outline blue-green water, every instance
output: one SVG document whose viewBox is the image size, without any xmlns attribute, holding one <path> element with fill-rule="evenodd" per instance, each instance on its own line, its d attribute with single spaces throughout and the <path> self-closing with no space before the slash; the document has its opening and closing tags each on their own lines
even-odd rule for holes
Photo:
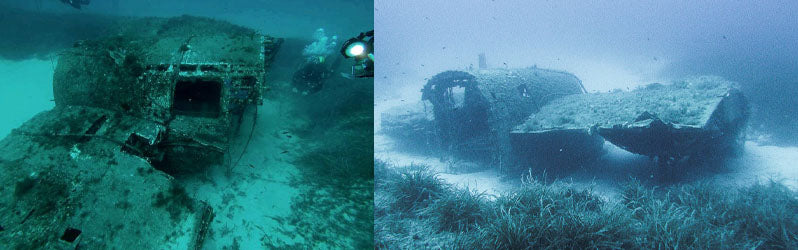
<svg viewBox="0 0 798 250">
<path fill-rule="evenodd" d="M 733 248 L 792 249 L 798 247 L 798 218 L 791 213 L 798 208 L 798 172 L 794 166 L 798 155 L 798 97 L 798 54 L 795 12 L 798 8 L 794 1 L 578 1 L 532 1 L 518 0 L 468 1 L 376 0 L 375 27 L 381 34 L 375 86 L 375 243 L 379 248 L 424 249 L 588 249 Z M 718 146 L 724 143 L 640 126 L 636 132 L 614 134 L 602 132 L 602 124 L 631 112 L 635 118 L 615 123 L 610 130 L 621 130 L 665 117 L 670 111 L 632 111 L 635 105 L 670 105 L 635 90 L 681 85 L 686 78 L 712 75 L 735 83 L 738 105 L 714 114 L 737 113 L 749 118 L 735 128 L 711 136 L 715 139 L 737 133 L 733 155 L 695 149 Z M 578 78 L 588 93 L 569 96 L 567 85 L 546 78 L 545 72 L 566 72 Z M 545 122 L 549 113 L 559 124 L 534 131 L 524 131 L 519 125 L 526 121 L 536 124 Z M 669 156 L 671 147 L 692 150 L 688 159 Z M 582 103 L 575 99 L 595 100 L 608 96 L 606 104 Z M 636 97 L 628 103 L 612 93 Z M 710 124 L 695 129 L 709 131 L 717 128 Z M 684 136 L 690 141 L 666 145 Z M 670 101 L 698 102 L 670 96 Z M 667 127 L 680 121 L 664 118 Z M 607 115 L 598 119 L 581 119 L 595 115 Z M 589 124 L 569 131 L 581 121 Z M 585 109 L 571 110 L 563 103 Z"/>
<path fill-rule="evenodd" d="M 329 37 L 337 36 L 337 43 L 373 28 L 373 1 L 169 1 L 94 1 L 79 11 L 57 1 L 6 1 L 2 3 L 0 30 L 13 35 L 0 44 L 0 138 L 4 138 L 38 113 L 54 108 L 53 76 L 60 53 L 78 40 L 99 38 L 105 24 L 118 17 L 167 17 L 190 15 L 214 18 L 253 29 L 262 34 L 285 39 L 267 71 L 263 105 L 246 111 L 238 134 L 231 137 L 228 156 L 239 165 L 222 164 L 215 165 L 200 173 L 170 177 L 170 182 L 184 189 L 187 197 L 207 203 L 215 213 L 209 223 L 202 246 L 191 246 L 194 240 L 178 235 L 149 235 L 145 234 L 114 235 L 114 231 L 128 232 L 132 218 L 121 217 L 103 223 L 121 226 L 101 231 L 82 227 L 81 220 L 92 219 L 91 213 L 86 217 L 66 216 L 68 223 L 56 225 L 37 224 L 44 233 L 26 232 L 24 238 L 12 238 L 10 234 L 22 229 L 13 221 L 23 217 L 24 225 L 39 223 L 70 209 L 91 210 L 92 204 L 66 205 L 77 197 L 103 197 L 94 200 L 117 202 L 113 210 L 129 209 L 128 200 L 106 197 L 102 193 L 86 194 L 50 195 L 58 207 L 50 212 L 15 200 L 48 199 L 40 190 L 47 189 L 49 174 L 24 172 L 25 166 L 38 169 L 36 157 L 28 158 L 24 153 L 2 154 L 0 174 L 10 183 L 0 206 L 0 211 L 33 211 L 29 214 L 0 216 L 0 240 L 0 249 L 10 246 L 25 247 L 15 240 L 32 239 L 26 245 L 50 249 L 55 243 L 83 248 L 121 247 L 99 239 L 118 238 L 133 241 L 146 241 L 150 238 L 167 239 L 175 248 L 218 249 L 368 249 L 373 245 L 372 160 L 372 105 L 373 87 L 371 79 L 348 79 L 340 75 L 348 72 L 352 62 L 346 60 L 335 66 L 321 91 L 306 96 L 292 90 L 291 76 L 304 61 L 303 49 L 315 40 L 314 33 L 321 27 Z M 70 243 L 58 239 L 67 227 L 83 229 L 82 238 Z M 90 150 L 77 146 L 69 153 L 74 161 L 89 160 Z M 134 209 L 158 208 L 161 203 L 131 205 Z M 168 215 L 163 220 L 143 221 L 153 225 L 169 222 Z M 134 193 L 148 185 L 146 181 L 139 186 L 128 186 Z M 84 185 L 80 177 L 72 176 L 72 185 Z M 14 187 L 15 183 L 33 183 L 31 188 Z M 337 46 L 329 60 L 337 58 Z M 29 173 L 33 177 L 24 177 L 15 173 Z M 94 211 L 114 215 L 117 211 Z M 177 223 L 187 230 L 192 225 Z M 29 149 L 39 153 L 48 149 Z M 9 168 L 23 166 L 12 173 Z"/>
</svg>

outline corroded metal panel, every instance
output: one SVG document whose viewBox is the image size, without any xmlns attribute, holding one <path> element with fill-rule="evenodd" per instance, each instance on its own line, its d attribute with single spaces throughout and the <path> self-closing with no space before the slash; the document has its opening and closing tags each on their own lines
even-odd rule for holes
<svg viewBox="0 0 798 250">
<path fill-rule="evenodd" d="M 465 158 L 499 165 L 511 162 L 509 131 L 546 103 L 560 97 L 584 92 L 580 80 L 571 73 L 531 67 L 522 69 L 483 69 L 470 72 L 454 71 L 447 71 L 432 77 L 422 91 L 422 99 L 431 103 L 436 127 L 436 133 L 439 137 L 443 150 Z"/>
<path fill-rule="evenodd" d="M 744 128 L 749 115 L 747 103 L 741 92 L 735 88 L 735 84 L 718 77 L 704 76 L 680 81 L 669 85 L 651 84 L 632 91 L 575 95 L 567 96 L 552 102 L 528 118 L 526 122 L 516 127 L 512 133 L 516 137 L 552 136 L 549 134 L 570 130 L 581 130 L 584 138 L 593 137 L 599 135 L 608 141 L 628 151 L 657 158 L 663 162 L 675 162 L 691 156 L 715 155 L 734 151 L 741 145 Z M 527 142 L 515 145 L 521 151 L 533 151 L 534 146 Z"/>
<path fill-rule="evenodd" d="M 186 164 L 198 171 L 211 164 L 221 162 L 224 153 L 203 154 L 204 151 L 227 152 L 230 130 L 234 129 L 247 106 L 263 104 L 263 92 L 267 85 L 266 71 L 283 40 L 256 33 L 254 30 L 207 18 L 183 16 L 172 18 L 126 18 L 117 20 L 108 33 L 113 35 L 100 39 L 79 41 L 71 48 L 61 54 L 54 76 L 54 94 L 56 106 L 85 106 L 105 109 L 163 124 L 168 129 L 159 147 L 170 162 L 190 162 L 195 164 Z M 167 164 L 159 164 L 167 170 L 177 172 L 193 170 L 185 167 L 174 169 Z M 198 155 L 206 156 L 199 161 Z"/>
</svg>

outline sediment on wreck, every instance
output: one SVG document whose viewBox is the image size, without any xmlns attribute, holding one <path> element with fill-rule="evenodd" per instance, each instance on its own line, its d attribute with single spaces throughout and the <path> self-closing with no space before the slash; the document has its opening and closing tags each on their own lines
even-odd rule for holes
<svg viewBox="0 0 798 250">
<path fill-rule="evenodd" d="M 584 163 L 601 155 L 603 139 L 627 151 L 652 157 L 661 165 L 670 165 L 687 160 L 693 161 L 708 157 L 722 156 L 737 152 L 742 146 L 745 126 L 749 116 L 749 109 L 746 99 L 733 82 L 714 76 L 699 76 L 667 84 L 650 84 L 631 91 L 620 91 L 569 96 L 553 101 L 528 118 L 524 123 L 516 127 L 511 134 L 514 150 L 530 164 L 549 166 L 564 166 Z M 570 132 L 571 139 L 557 135 Z"/>
<path fill-rule="evenodd" d="M 584 91 L 580 80 L 571 73 L 531 67 L 520 69 L 481 69 L 470 72 L 458 71 L 446 71 L 432 77 L 422 89 L 422 100 L 431 103 L 434 116 L 435 132 L 439 138 L 442 151 L 459 158 L 481 162 L 502 168 L 511 164 L 515 161 L 511 153 L 509 134 L 512 128 L 523 122 L 527 117 L 551 101 L 564 96 L 583 93 Z"/>
<path fill-rule="evenodd" d="M 107 249 L 118 245 L 131 249 L 202 249 L 215 213 L 207 203 L 192 198 L 174 176 L 203 172 L 229 155 L 229 139 L 236 132 L 244 112 L 261 103 L 263 92 L 269 81 L 265 73 L 283 40 L 258 33 L 251 29 L 208 18 L 184 16 L 171 18 L 121 18 L 108 21 L 105 36 L 75 42 L 74 46 L 60 53 L 53 79 L 54 108 L 38 114 L 0 141 L 0 245 L 13 249 Z"/>
</svg>

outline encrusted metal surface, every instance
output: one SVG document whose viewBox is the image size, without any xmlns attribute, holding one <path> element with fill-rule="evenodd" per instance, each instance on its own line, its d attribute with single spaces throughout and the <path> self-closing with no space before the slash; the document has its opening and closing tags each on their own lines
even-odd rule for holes
<svg viewBox="0 0 798 250">
<path fill-rule="evenodd" d="M 0 141 L 0 224 L 3 228 L 0 246 L 19 249 L 107 249 L 120 246 L 131 249 L 201 249 L 214 214 L 208 205 L 194 200 L 170 175 L 196 172 L 222 160 L 227 150 L 231 134 L 247 106 L 262 104 L 262 91 L 267 84 L 266 71 L 282 40 L 259 34 L 250 29 L 206 18 L 184 16 L 172 18 L 127 18 L 113 21 L 105 38 L 80 41 L 60 55 L 54 78 L 55 108 L 37 115 Z M 60 239 L 68 227 L 83 231 L 75 241 Z"/>
<path fill-rule="evenodd" d="M 172 177 L 150 166 L 151 157 L 138 155 L 125 150 L 127 138 L 136 133 L 156 144 L 165 128 L 159 124 L 130 116 L 119 115 L 109 110 L 87 107 L 67 106 L 40 113 L 0 141 L 0 222 L 6 228 L 0 236 L 1 245 L 10 249 L 105 249 L 121 246 L 133 249 L 181 248 L 197 236 L 196 221 L 201 220 L 200 205 L 172 182 Z M 74 228 L 82 231 L 77 240 L 70 242 L 60 239 L 67 228 Z"/>
<path fill-rule="evenodd" d="M 263 103 L 263 91 L 267 84 L 266 71 L 283 40 L 259 34 L 254 30 L 207 18 L 184 16 L 172 18 L 134 18 L 118 20 L 109 33 L 114 35 L 101 39 L 80 41 L 60 56 L 54 77 L 54 93 L 56 106 L 86 106 L 107 109 L 162 124 L 168 129 L 160 148 L 167 153 L 166 160 L 191 166 L 169 169 L 178 164 L 159 164 L 167 171 L 176 173 L 197 171 L 210 164 L 221 162 L 224 153 L 204 154 L 205 151 L 225 152 L 228 147 L 229 131 L 234 128 L 247 105 L 257 105 Z"/>
<path fill-rule="evenodd" d="M 422 99 L 431 102 L 439 137 L 444 150 L 465 158 L 501 165 L 511 162 L 510 145 L 508 134 L 512 128 L 520 123 L 531 114 L 550 101 L 566 95 L 582 93 L 581 81 L 573 75 L 569 73 L 532 67 L 521 69 L 484 69 L 471 72 L 449 71 L 438 74 L 430 79 L 422 91 Z"/>
<path fill-rule="evenodd" d="M 666 162 L 676 162 L 686 157 L 716 155 L 731 152 L 742 144 L 741 138 L 748 116 L 748 107 L 744 96 L 734 86 L 735 84 L 718 77 L 704 76 L 687 79 L 667 85 L 659 84 L 651 84 L 629 92 L 619 91 L 608 93 L 573 95 L 556 100 L 545 106 L 538 112 L 530 116 L 525 123 L 517 126 L 511 134 L 517 151 L 528 152 L 526 158 L 543 158 L 542 148 L 521 141 L 526 140 L 534 140 L 538 137 L 550 137 L 563 131 L 580 131 L 582 140 L 569 140 L 571 144 L 600 136 L 610 142 L 630 152 L 651 156 Z M 599 143 L 582 146 L 588 152 L 597 152 L 602 147 Z M 583 152 L 575 151 L 567 151 L 566 158 L 579 156 Z"/>
</svg>

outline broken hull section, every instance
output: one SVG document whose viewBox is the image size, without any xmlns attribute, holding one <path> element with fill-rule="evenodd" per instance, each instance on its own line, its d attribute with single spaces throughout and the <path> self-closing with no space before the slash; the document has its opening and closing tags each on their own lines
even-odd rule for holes
<svg viewBox="0 0 798 250">
<path fill-rule="evenodd" d="M 206 204 L 188 197 L 181 187 L 174 183 L 171 176 L 155 169 L 150 163 L 158 155 L 151 155 L 146 151 L 161 140 L 164 127 L 156 123 L 98 108 L 67 106 L 40 113 L 17 129 L 0 142 L 0 169 L 4 170 L 0 178 L 0 205 L 0 221 L 5 230 L 0 236 L 0 242 L 19 248 L 74 249 L 103 249 L 115 246 L 124 246 L 134 249 L 170 248 L 187 249 L 201 245 L 207 231 L 207 219 L 213 217 L 213 210 Z M 139 144 L 132 148 L 131 141 L 135 141 Z"/>
<path fill-rule="evenodd" d="M 587 157 L 597 158 L 602 145 L 590 142 L 589 138 L 597 136 L 621 148 L 633 153 L 649 156 L 661 163 L 674 163 L 689 158 L 703 158 L 723 156 L 737 152 L 742 145 L 745 127 L 749 114 L 748 104 L 741 92 L 724 80 L 712 76 L 668 86 L 659 85 L 646 87 L 631 92 L 575 95 L 566 97 L 551 103 L 529 118 L 526 123 L 517 127 L 512 133 L 517 139 L 512 142 L 516 152 L 528 152 L 522 156 L 529 162 L 545 162 L 545 165 L 580 165 L 585 160 L 552 162 L 549 156 L 551 145 L 536 143 L 544 138 L 560 138 L 574 144 L 580 144 L 584 151 L 563 151 L 570 154 L 560 156 L 566 159 L 581 159 Z M 566 131 L 584 131 L 578 138 L 574 135 L 564 136 Z"/>
<path fill-rule="evenodd" d="M 587 163 L 595 159 L 599 156 L 603 154 L 603 149 L 604 139 L 597 134 L 593 133 L 586 129 L 566 129 L 560 130 L 525 133 L 510 133 L 510 139 L 514 154 L 518 157 L 520 165 L 527 166 L 537 166 L 552 170 L 560 170 L 557 168 L 567 168 Z"/>
</svg>

